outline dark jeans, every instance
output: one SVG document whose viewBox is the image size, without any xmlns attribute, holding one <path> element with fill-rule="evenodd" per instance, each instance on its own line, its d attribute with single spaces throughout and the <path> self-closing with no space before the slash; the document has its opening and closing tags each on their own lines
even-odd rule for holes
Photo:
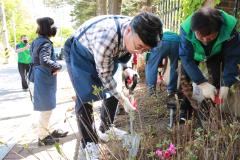
<svg viewBox="0 0 240 160">
<path fill-rule="evenodd" d="M 79 132 L 80 133 L 82 137 L 82 143 L 84 148 L 88 141 L 89 142 L 93 142 L 97 143 L 99 141 L 98 140 L 95 128 L 92 126 L 93 122 L 93 112 L 92 105 L 88 104 L 90 103 L 84 103 L 76 113 Z M 109 98 L 104 100 L 103 99 L 103 104 L 101 110 L 101 117 L 102 123 L 100 127 L 100 130 L 103 132 L 109 128 L 111 124 L 113 124 L 115 114 L 118 103 L 118 100 L 113 96 Z"/>
<path fill-rule="evenodd" d="M 22 89 L 28 89 L 27 79 L 27 75 L 29 71 L 30 67 L 30 64 L 26 64 L 18 62 L 18 69 L 21 77 Z"/>
<path fill-rule="evenodd" d="M 164 41 L 164 40 L 159 43 L 158 46 L 152 49 L 146 64 L 145 72 L 146 76 L 146 81 L 148 88 L 153 89 L 151 88 L 155 89 L 156 87 L 158 72 L 158 68 L 164 58 L 169 58 L 170 60 L 170 74 L 169 83 L 167 87 L 168 92 L 171 93 L 175 92 L 177 88 L 177 81 L 178 75 L 176 70 L 178 66 L 178 51 L 179 43 L 175 41 Z"/>
</svg>

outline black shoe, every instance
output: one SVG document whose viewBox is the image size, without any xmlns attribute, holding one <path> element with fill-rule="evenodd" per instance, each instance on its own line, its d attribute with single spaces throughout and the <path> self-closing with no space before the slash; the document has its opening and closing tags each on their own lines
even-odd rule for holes
<svg viewBox="0 0 240 160">
<path fill-rule="evenodd" d="M 62 138 L 67 136 L 68 132 L 65 132 L 59 129 L 58 130 L 54 130 L 51 134 L 50 136 L 52 136 L 54 138 Z"/>
<path fill-rule="evenodd" d="M 180 116 L 179 123 L 181 124 L 185 124 L 185 122 L 186 122 L 188 117 L 187 116 L 188 114 L 187 113 L 188 111 L 184 109 L 180 109 Z"/>
<path fill-rule="evenodd" d="M 51 137 L 53 136 L 48 135 L 48 136 L 41 140 L 42 139 L 38 139 L 38 146 L 52 145 L 59 142 L 59 139 L 55 138 Z"/>
</svg>

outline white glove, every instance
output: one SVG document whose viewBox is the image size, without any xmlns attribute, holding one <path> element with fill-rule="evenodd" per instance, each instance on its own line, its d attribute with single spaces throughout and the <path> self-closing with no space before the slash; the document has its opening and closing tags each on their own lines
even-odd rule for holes
<svg viewBox="0 0 240 160">
<path fill-rule="evenodd" d="M 192 97 L 192 98 L 200 103 L 204 100 L 204 95 L 203 97 L 202 91 L 196 83 L 192 83 L 193 90 Z"/>
<path fill-rule="evenodd" d="M 121 97 L 120 102 L 123 106 L 125 111 L 128 113 L 131 111 L 137 110 L 136 109 L 131 103 L 129 99 L 122 93 L 121 92 Z"/>
<path fill-rule="evenodd" d="M 215 87 L 216 86 L 214 86 L 207 82 L 203 82 L 205 83 L 202 83 L 199 85 L 198 86 L 202 91 L 203 96 L 206 98 L 210 98 L 214 101 L 216 93 L 217 93 L 217 91 Z"/>
<path fill-rule="evenodd" d="M 220 88 L 219 97 L 221 99 L 226 100 L 228 95 L 229 87 L 223 86 Z"/>
<path fill-rule="evenodd" d="M 130 68 L 128 68 L 124 70 L 124 73 L 125 77 L 130 77 L 128 78 L 133 79 L 133 76 L 136 75 L 137 75 L 137 78 L 141 78 L 140 77 L 137 71 L 134 70 Z"/>
</svg>

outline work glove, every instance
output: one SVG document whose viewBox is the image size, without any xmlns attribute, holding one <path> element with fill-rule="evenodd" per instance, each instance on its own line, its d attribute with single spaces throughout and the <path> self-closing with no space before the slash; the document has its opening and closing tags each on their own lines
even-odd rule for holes
<svg viewBox="0 0 240 160">
<path fill-rule="evenodd" d="M 128 78 L 133 79 L 134 76 L 137 75 L 137 78 L 141 78 L 140 77 L 137 71 L 134 70 L 130 68 L 128 68 L 124 70 L 124 73 L 125 77 L 130 77 Z"/>
<path fill-rule="evenodd" d="M 123 105 L 125 112 L 129 113 L 131 111 L 137 110 L 136 109 L 131 103 L 128 97 L 125 96 L 124 93 L 119 94 L 121 95 L 120 98 L 120 100 L 119 100 L 122 105 Z"/>
<path fill-rule="evenodd" d="M 200 84 L 197 86 L 201 89 L 202 93 L 205 98 L 210 98 L 214 101 L 216 93 L 217 93 L 217 91 L 215 87 L 209 83 L 207 82 L 205 82 Z"/>
<path fill-rule="evenodd" d="M 220 88 L 219 94 L 219 98 L 225 100 L 227 99 L 228 93 L 229 91 L 229 87 L 223 86 Z"/>
<path fill-rule="evenodd" d="M 192 93 L 192 98 L 195 100 L 200 103 L 204 100 L 204 97 L 202 91 L 199 86 L 195 83 L 192 83 L 193 90 Z"/>
</svg>

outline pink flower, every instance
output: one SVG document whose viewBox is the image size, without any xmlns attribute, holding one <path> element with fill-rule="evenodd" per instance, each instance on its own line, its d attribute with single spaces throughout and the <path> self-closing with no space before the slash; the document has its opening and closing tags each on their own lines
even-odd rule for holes
<svg viewBox="0 0 240 160">
<path fill-rule="evenodd" d="M 168 150 L 164 153 L 164 158 L 166 158 L 166 159 L 170 158 L 171 154 Z"/>
<path fill-rule="evenodd" d="M 161 158 L 163 155 L 163 153 L 161 149 L 157 149 L 155 152 L 156 155 Z"/>
<path fill-rule="evenodd" d="M 176 150 L 175 146 L 171 143 L 168 149 L 168 150 L 172 156 L 173 155 L 176 154 Z"/>
</svg>

